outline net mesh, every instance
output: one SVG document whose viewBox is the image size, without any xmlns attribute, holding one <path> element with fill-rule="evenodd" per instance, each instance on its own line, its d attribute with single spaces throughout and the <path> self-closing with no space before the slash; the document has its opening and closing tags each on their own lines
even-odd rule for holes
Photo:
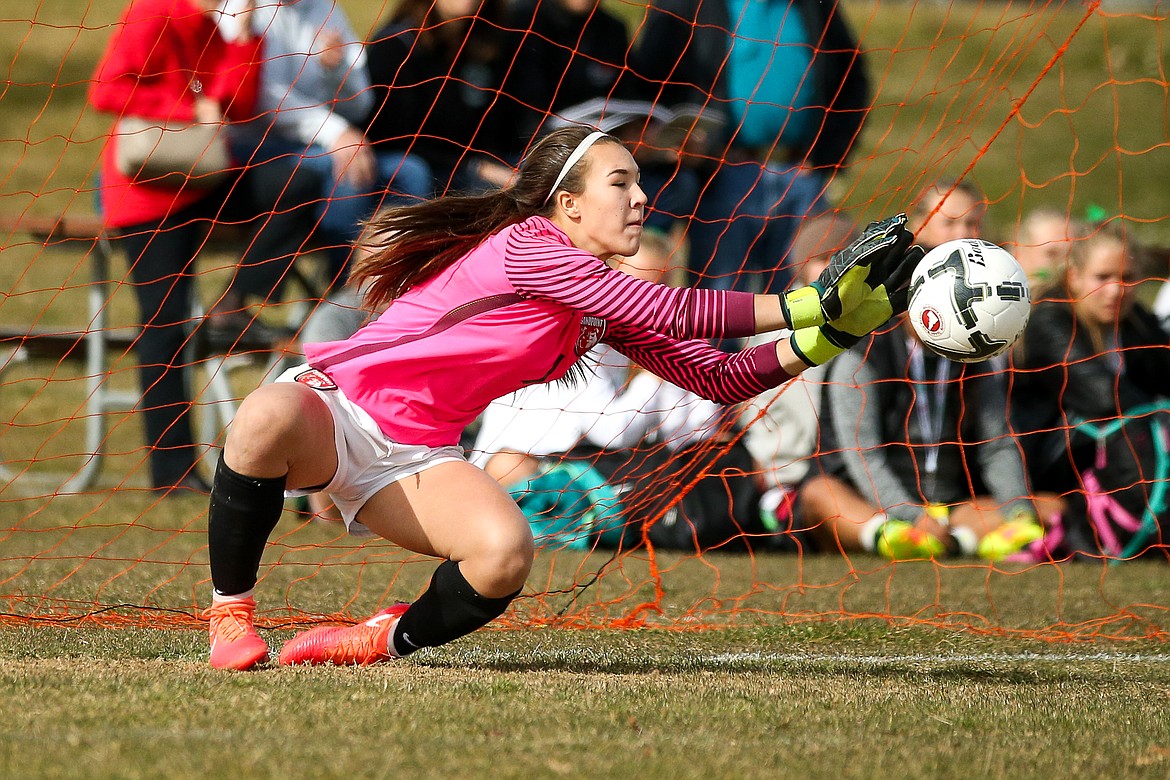
<svg viewBox="0 0 1170 780">
<path fill-rule="evenodd" d="M 140 331 L 132 278 L 119 245 L 102 231 L 98 200 L 101 156 L 113 119 L 86 106 L 95 67 L 124 10 L 123 0 L 8 0 L 0 22 L 8 66 L 0 102 L 0 408 L 0 602 L 3 621 L 192 628 L 209 589 L 205 497 L 165 497 L 152 491 L 138 387 Z M 987 204 L 986 236 L 1010 245 L 1025 214 L 1044 206 L 1091 221 L 1123 224 L 1144 248 L 1132 286 L 1148 302 L 1167 273 L 1170 203 L 1160 171 L 1170 170 L 1165 8 L 1158 4 L 881 2 L 841 4 L 860 45 L 874 97 L 848 167 L 832 178 L 827 194 L 860 222 L 910 208 L 924 186 L 943 177 L 978 183 Z M 640 530 L 619 549 L 545 549 L 504 625 L 610 628 L 653 626 L 682 630 L 751 625 L 777 614 L 792 622 L 878 620 L 1052 640 L 1165 637 L 1165 590 L 1145 603 L 1112 602 L 1107 577 L 1130 577 L 1103 556 L 1088 561 L 1099 575 L 1092 609 L 1067 597 L 1066 568 L 1048 563 L 992 567 L 969 558 L 916 563 L 912 580 L 895 575 L 909 566 L 851 552 L 762 552 L 731 543 L 700 552 L 662 551 Z M 382 541 L 361 541 L 291 502 L 266 551 L 261 573 L 262 623 L 272 626 L 359 616 L 385 603 L 415 596 L 424 588 L 434 563 Z M 209 476 L 228 420 L 242 397 L 297 355 L 238 344 L 229 357 L 192 350 L 186 359 L 202 472 Z M 210 306 L 231 277 L 244 237 L 215 225 L 190 273 L 200 308 Z M 296 264 L 295 279 L 259 316 L 271 324 L 301 324 L 330 273 L 317 246 Z M 661 520 L 711 471 L 706 467 L 666 479 L 653 510 Z M 371 39 L 392 5 L 340 1 L 360 36 Z M 635 40 L 647 23 L 642 4 L 607 2 Z M 670 268 L 682 269 L 692 250 L 682 229 L 665 241 Z M 744 428 L 724 426 L 709 451 L 724 455 L 742 440 Z M 962 585 L 982 598 L 950 598 Z M 764 408 L 740 420 L 758 425 Z"/>
</svg>

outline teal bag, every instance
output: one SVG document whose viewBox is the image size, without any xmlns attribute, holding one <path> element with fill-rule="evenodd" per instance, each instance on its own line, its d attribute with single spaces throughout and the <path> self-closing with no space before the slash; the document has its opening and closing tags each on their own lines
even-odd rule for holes
<svg viewBox="0 0 1170 780">
<path fill-rule="evenodd" d="M 1166 403 L 1150 403 L 1127 410 L 1125 417 L 1104 422 L 1078 421 L 1073 430 L 1089 437 L 1095 442 L 1097 451 L 1096 464 L 1081 475 L 1088 497 L 1088 516 L 1103 552 L 1118 559 L 1133 558 L 1161 540 L 1161 526 L 1170 508 L 1170 425 L 1166 419 L 1169 408 Z M 1123 435 L 1130 424 L 1143 427 L 1132 440 Z M 1126 493 L 1138 493 L 1139 502 L 1126 501 Z"/>
<path fill-rule="evenodd" d="M 541 459 L 541 469 L 538 474 L 509 488 L 509 492 L 527 518 L 538 548 L 588 550 L 597 545 L 616 547 L 620 545 L 625 523 L 622 506 L 616 491 L 593 466 L 579 461 L 567 460 Z"/>
</svg>

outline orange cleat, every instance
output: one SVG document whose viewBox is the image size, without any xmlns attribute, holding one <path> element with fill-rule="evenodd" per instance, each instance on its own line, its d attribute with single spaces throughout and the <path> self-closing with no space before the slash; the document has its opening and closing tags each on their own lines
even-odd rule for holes
<svg viewBox="0 0 1170 780">
<path fill-rule="evenodd" d="M 411 605 L 406 603 L 399 603 L 375 613 L 371 618 L 356 626 L 320 626 L 299 634 L 284 645 L 279 655 L 279 664 L 284 665 L 306 664 L 367 665 L 394 658 L 388 650 L 390 633 L 397 621 Z"/>
<path fill-rule="evenodd" d="M 212 668 L 232 670 L 248 670 L 268 659 L 269 654 L 267 645 L 254 628 L 253 619 L 256 606 L 254 599 L 248 598 L 243 600 L 215 603 L 203 613 L 203 617 L 209 620 L 209 634 L 211 647 L 210 661 Z"/>
</svg>

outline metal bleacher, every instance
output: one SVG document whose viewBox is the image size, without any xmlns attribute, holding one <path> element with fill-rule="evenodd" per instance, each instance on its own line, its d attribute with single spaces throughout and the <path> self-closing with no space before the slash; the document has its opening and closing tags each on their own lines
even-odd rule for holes
<svg viewBox="0 0 1170 780">
<path fill-rule="evenodd" d="M 137 392 L 114 389 L 110 380 L 110 360 L 131 350 L 141 328 L 112 325 L 110 306 L 117 280 L 111 266 L 117 251 L 116 241 L 106 234 L 98 217 L 65 215 L 54 217 L 0 215 L 0 239 L 38 243 L 45 251 L 83 252 L 90 272 L 84 322 L 60 328 L 0 323 L 0 373 L 23 361 L 42 359 L 81 362 L 85 384 L 85 437 L 82 466 L 62 480 L 58 493 L 80 493 L 93 486 L 101 473 L 110 412 L 133 410 L 139 399 Z M 197 401 L 206 412 L 198 417 L 196 440 L 207 444 L 215 442 L 236 411 L 238 394 L 231 387 L 230 376 L 235 369 L 265 361 L 265 372 L 270 374 L 285 357 L 288 345 L 284 343 L 249 344 L 237 354 L 215 350 L 193 338 L 188 363 L 204 380 Z M 245 239 L 237 228 L 217 225 L 209 234 L 203 250 L 227 249 L 240 246 Z M 312 281 L 294 269 L 296 280 L 307 292 L 307 301 L 320 295 Z M 0 457 L 0 483 L 9 483 L 19 477 Z M 198 301 L 192 301 L 192 324 L 198 323 L 203 313 Z"/>
</svg>

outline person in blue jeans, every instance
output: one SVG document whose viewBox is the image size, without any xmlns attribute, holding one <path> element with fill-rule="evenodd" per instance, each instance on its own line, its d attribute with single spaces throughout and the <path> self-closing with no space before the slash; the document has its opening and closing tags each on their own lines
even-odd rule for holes
<svg viewBox="0 0 1170 780">
<path fill-rule="evenodd" d="M 726 162 L 702 185 L 688 234 L 691 257 L 690 269 L 693 281 L 701 287 L 777 293 L 787 288 L 793 279 L 794 269 L 786 259 L 797 227 L 804 216 L 815 211 L 822 203 L 826 180 L 820 173 L 789 164 L 760 163 L 746 160 L 738 162 Z"/>
<path fill-rule="evenodd" d="M 258 165 L 277 159 L 291 159 L 316 174 L 323 184 L 319 197 L 316 235 L 327 251 L 329 280 L 344 281 L 352 247 L 360 233 L 361 225 L 389 195 L 404 198 L 429 196 L 433 187 L 431 173 L 421 161 L 404 159 L 402 155 L 377 156 L 365 136 L 365 119 L 373 104 L 364 46 L 341 8 L 332 0 L 280 0 L 257 7 L 251 19 L 252 33 L 263 38 L 261 83 L 256 115 L 252 120 L 233 128 L 232 147 L 238 158 Z M 239 33 L 232 6 L 244 0 L 229 0 L 218 24 L 228 40 Z"/>
<path fill-rule="evenodd" d="M 648 99 L 665 106 L 699 106 L 707 127 L 721 126 L 723 130 L 680 150 L 677 175 L 648 183 L 647 191 L 668 203 L 671 189 L 687 187 L 697 174 L 698 192 L 688 233 L 692 282 L 708 288 L 779 292 L 790 283 L 793 271 L 782 263 L 801 217 L 829 205 L 823 192 L 834 173 L 845 166 L 869 107 L 870 92 L 859 49 L 837 3 L 811 0 L 655 0 L 648 6 L 629 65 Z"/>
</svg>

